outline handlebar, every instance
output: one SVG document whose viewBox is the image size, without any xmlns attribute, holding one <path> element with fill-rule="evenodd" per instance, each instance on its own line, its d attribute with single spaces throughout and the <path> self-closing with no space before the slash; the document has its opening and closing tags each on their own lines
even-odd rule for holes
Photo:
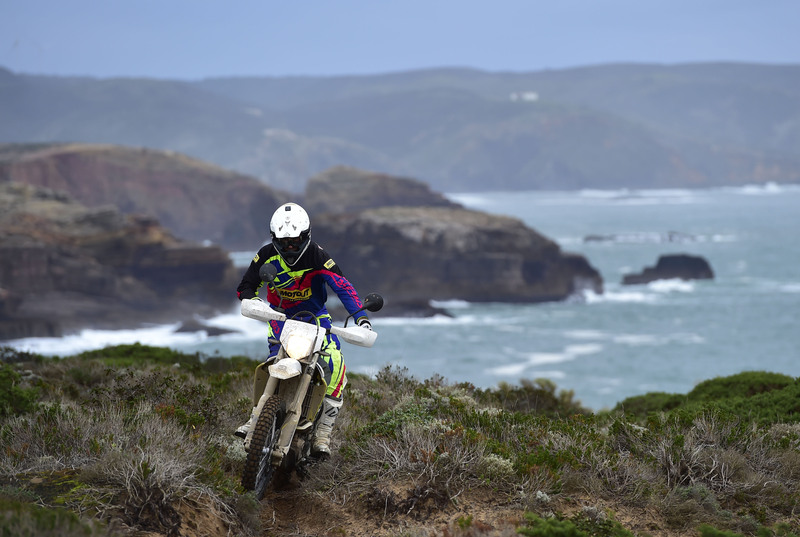
<svg viewBox="0 0 800 537">
<path fill-rule="evenodd" d="M 280 321 L 286 321 L 287 317 L 284 313 L 278 312 L 271 308 L 268 303 L 258 300 L 245 299 L 241 301 L 241 314 L 246 317 L 265 322 L 273 320 Z M 377 332 L 357 326 L 347 327 L 331 326 L 329 332 L 341 338 L 351 344 L 364 347 L 372 347 L 377 338 Z"/>
</svg>

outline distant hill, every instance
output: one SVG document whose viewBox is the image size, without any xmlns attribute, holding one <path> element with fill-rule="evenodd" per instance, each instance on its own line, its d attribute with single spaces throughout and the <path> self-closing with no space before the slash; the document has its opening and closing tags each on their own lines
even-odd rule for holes
<svg viewBox="0 0 800 537">
<path fill-rule="evenodd" d="M 607 188 L 698 187 L 774 182 L 800 182 L 800 66 L 709 63 L 678 65 L 625 64 L 523 73 L 499 73 L 465 69 L 434 69 L 368 76 L 229 78 L 192 82 L 139 79 L 104 79 L 23 75 L 0 69 L 0 142 L 70 142 L 109 143 L 178 151 L 257 178 L 276 188 L 301 192 L 309 177 L 338 164 L 420 179 L 440 191 Z"/>
</svg>

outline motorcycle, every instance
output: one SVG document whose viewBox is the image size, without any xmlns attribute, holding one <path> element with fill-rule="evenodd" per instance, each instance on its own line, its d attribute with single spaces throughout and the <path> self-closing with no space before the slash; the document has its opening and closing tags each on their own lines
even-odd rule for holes
<svg viewBox="0 0 800 537">
<path fill-rule="evenodd" d="M 317 359 L 325 356 L 322 347 L 328 333 L 333 334 L 348 343 L 364 347 L 372 347 L 377 337 L 377 332 L 357 326 L 346 327 L 352 315 L 345 319 L 343 327 L 333 326 L 329 329 L 320 326 L 317 317 L 309 312 L 301 312 L 289 318 L 282 312 L 281 303 L 275 308 L 260 300 L 242 300 L 240 313 L 246 317 L 266 322 L 274 320 L 284 322 L 280 337 L 280 347 L 276 356 L 258 366 L 255 379 L 253 401 L 255 409 L 253 423 L 244 440 L 244 445 L 247 455 L 241 483 L 244 489 L 254 491 L 258 500 L 262 499 L 276 471 L 288 476 L 294 469 L 300 477 L 306 474 L 308 466 L 315 462 L 311 456 L 311 441 L 318 425 L 327 388 L 324 369 Z M 383 298 L 375 292 L 365 296 L 361 310 L 378 311 L 383 307 Z M 273 282 L 277 274 L 276 268 L 267 262 L 260 270 L 259 275 L 265 284 L 275 289 Z M 295 319 L 300 315 L 311 321 Z"/>
</svg>

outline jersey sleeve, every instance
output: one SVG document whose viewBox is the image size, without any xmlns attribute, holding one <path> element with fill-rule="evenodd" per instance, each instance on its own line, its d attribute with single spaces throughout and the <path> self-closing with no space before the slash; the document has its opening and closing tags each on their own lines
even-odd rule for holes
<svg viewBox="0 0 800 537">
<path fill-rule="evenodd" d="M 258 291 L 262 284 L 259 274 L 259 270 L 267 258 L 267 246 L 260 249 L 253 259 L 245 272 L 237 289 L 237 296 L 240 300 L 251 299 L 258 296 Z"/>
<path fill-rule="evenodd" d="M 354 315 L 355 321 L 367 314 L 363 311 L 356 313 L 363 305 L 354 287 L 350 282 L 343 274 L 340 268 L 335 262 L 327 253 L 323 252 L 323 269 L 322 273 L 329 286 L 336 294 L 349 314 Z"/>
</svg>

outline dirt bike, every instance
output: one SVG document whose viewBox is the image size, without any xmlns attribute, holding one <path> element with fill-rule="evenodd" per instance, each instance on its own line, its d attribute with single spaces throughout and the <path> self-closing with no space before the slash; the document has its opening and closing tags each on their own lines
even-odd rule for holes
<svg viewBox="0 0 800 537">
<path fill-rule="evenodd" d="M 254 423 L 245 437 L 244 444 L 247 455 L 241 485 L 247 490 L 254 490 L 257 498 L 261 500 L 276 471 L 286 476 L 294 470 L 301 476 L 307 472 L 307 467 L 315 462 L 311 456 L 311 441 L 320 419 L 327 386 L 324 369 L 317 359 L 325 356 L 322 347 L 328 333 L 332 334 L 349 343 L 370 348 L 377 338 L 377 332 L 357 326 L 347 327 L 348 315 L 343 327 L 333 326 L 329 329 L 320 326 L 316 316 L 308 312 L 301 312 L 288 319 L 279 306 L 275 308 L 258 300 L 242 300 L 241 315 L 265 322 L 273 320 L 285 321 L 280 336 L 280 347 L 277 355 L 257 367 L 254 385 Z M 383 307 L 383 298 L 374 292 L 365 297 L 361 310 L 378 311 Z M 267 262 L 261 269 L 259 275 L 266 285 L 272 286 L 278 271 Z M 296 320 L 297 316 L 303 316 L 305 320 Z"/>
</svg>

